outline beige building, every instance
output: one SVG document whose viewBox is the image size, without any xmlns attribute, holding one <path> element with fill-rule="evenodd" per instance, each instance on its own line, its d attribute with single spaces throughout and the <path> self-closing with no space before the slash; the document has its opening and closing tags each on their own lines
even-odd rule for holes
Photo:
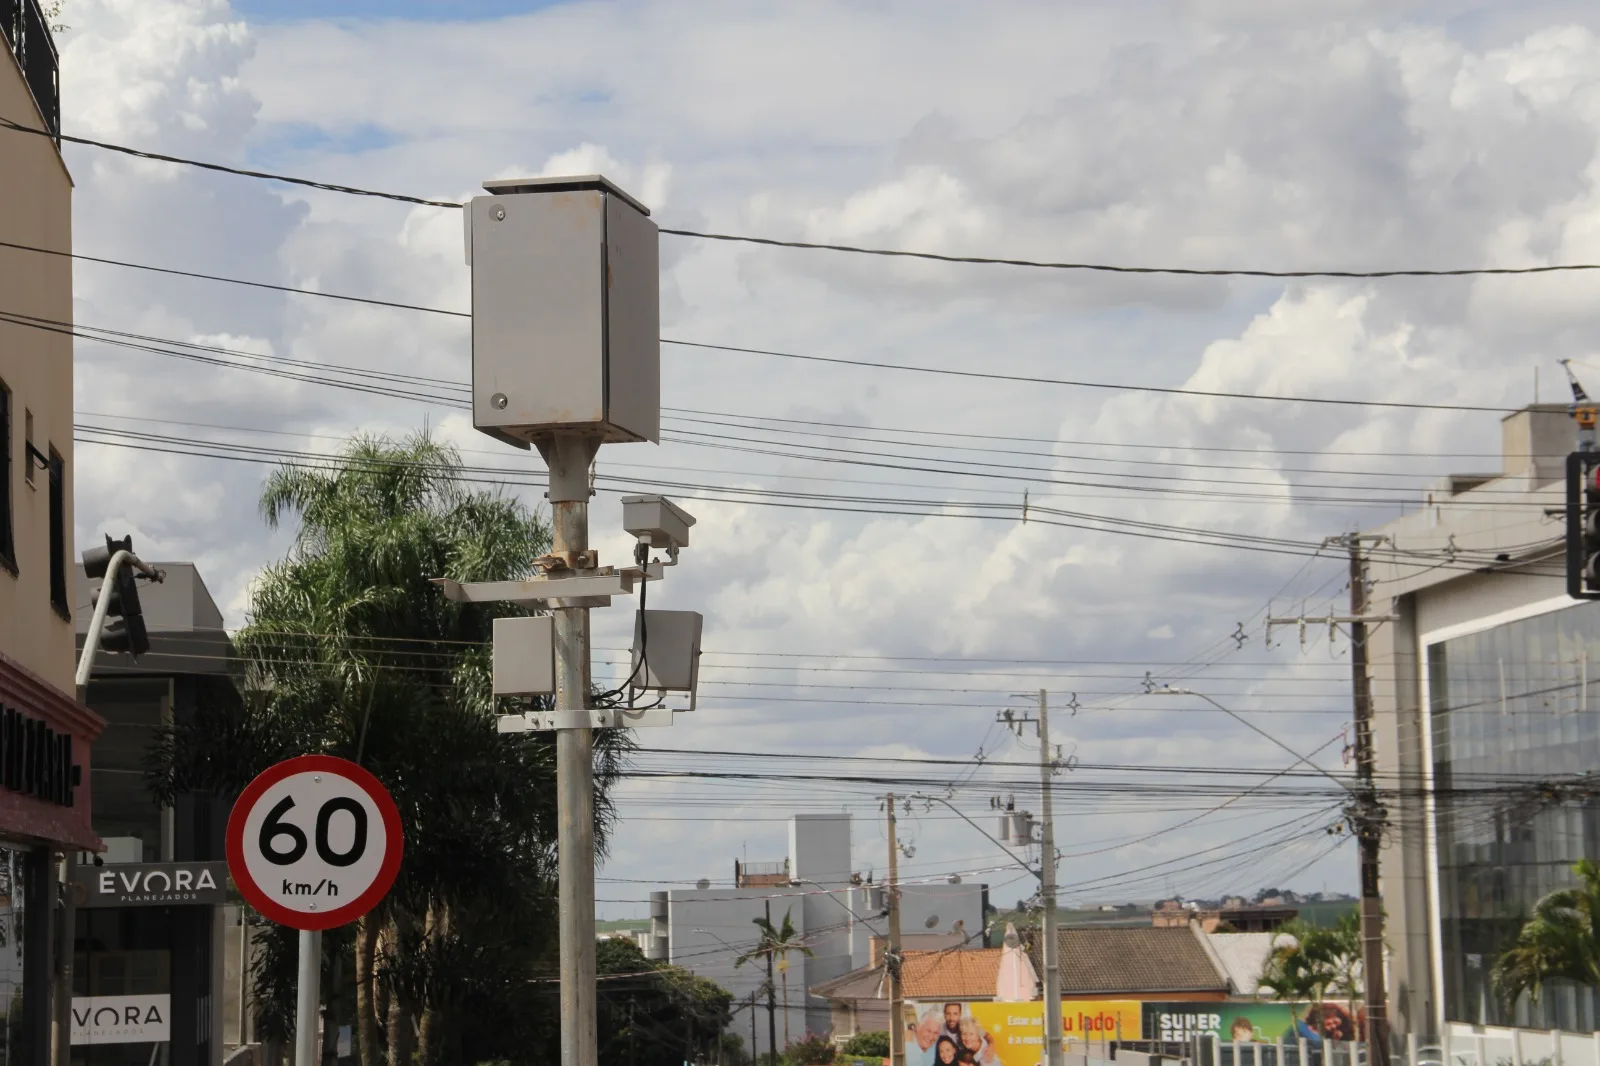
<svg viewBox="0 0 1600 1066">
<path fill-rule="evenodd" d="M 71 259 L 0 247 L 0 639 L 0 922 L 8 934 L 0 943 L 0 1018 L 7 1032 L 0 1066 L 45 1066 L 51 1055 L 59 858 L 69 851 L 99 851 L 90 816 L 90 746 L 104 724 L 76 699 L 72 588 L 73 522 L 73 350 L 71 337 L 59 329 L 72 319 Z M 63 252 L 71 251 L 72 182 L 53 137 L 0 129 L 0 240 Z M 10 0 L 0 5 L 0 116 L 46 133 L 58 132 L 59 99 L 56 51 L 36 0 Z"/>
<path fill-rule="evenodd" d="M 1591 662 L 1600 663 L 1600 603 L 1575 602 L 1565 594 L 1563 551 L 1564 459 L 1576 446 L 1576 429 L 1564 405 L 1538 405 L 1504 417 L 1500 469 L 1445 477 L 1428 496 L 1422 509 L 1372 532 L 1385 536 L 1369 567 L 1372 613 L 1392 615 L 1369 635 L 1379 782 L 1391 822 L 1382 844 L 1380 889 L 1386 914 L 1392 1025 L 1398 1034 L 1504 1061 L 1597 1063 L 1600 992 L 1559 982 L 1538 1000 L 1502 1001 L 1489 975 L 1539 896 L 1574 883 L 1573 862 L 1600 857 L 1600 806 L 1588 781 L 1600 761 L 1600 700 L 1590 693 Z"/>
</svg>

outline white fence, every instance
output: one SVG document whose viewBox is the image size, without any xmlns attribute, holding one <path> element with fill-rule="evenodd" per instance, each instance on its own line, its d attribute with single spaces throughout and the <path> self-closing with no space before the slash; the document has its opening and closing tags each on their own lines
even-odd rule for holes
<svg viewBox="0 0 1600 1066">
<path fill-rule="evenodd" d="M 1438 1045 L 1418 1047 L 1413 1066 L 1600 1066 L 1600 1033 L 1571 1033 L 1558 1030 L 1546 1031 L 1511 1028 L 1479 1027 L 1455 1024 L 1448 1026 Z"/>
</svg>

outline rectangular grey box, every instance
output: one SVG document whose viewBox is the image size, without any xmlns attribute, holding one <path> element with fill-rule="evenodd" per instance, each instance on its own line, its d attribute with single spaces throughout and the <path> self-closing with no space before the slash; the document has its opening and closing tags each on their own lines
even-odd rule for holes
<svg viewBox="0 0 1600 1066">
<path fill-rule="evenodd" d="M 634 687 L 649 690 L 694 691 L 697 685 L 703 618 L 698 612 L 646 610 L 641 620 L 637 614 L 633 645 L 632 672 L 635 677 Z M 645 654 L 645 666 L 640 668 L 641 643 Z"/>
<path fill-rule="evenodd" d="M 472 397 L 474 426 L 496 437 L 523 444 L 563 431 L 593 432 L 607 441 L 659 440 L 660 393 L 659 294 L 659 232 L 642 207 L 602 177 L 485 183 L 494 195 L 475 197 L 468 206 L 467 238 L 472 277 Z"/>
<path fill-rule="evenodd" d="M 492 645 L 492 686 L 495 696 L 521 696 L 554 693 L 553 620 L 550 616 L 499 617 L 493 621 Z"/>
<path fill-rule="evenodd" d="M 658 495 L 636 495 L 622 497 L 624 529 L 632 536 L 648 535 L 651 547 L 665 548 L 673 544 L 683 548 L 689 546 L 689 528 L 696 520 L 669 500 Z"/>
</svg>

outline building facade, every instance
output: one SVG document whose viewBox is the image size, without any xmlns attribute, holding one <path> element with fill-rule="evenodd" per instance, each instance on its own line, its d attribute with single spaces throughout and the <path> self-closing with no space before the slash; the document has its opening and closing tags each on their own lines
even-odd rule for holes
<svg viewBox="0 0 1600 1066">
<path fill-rule="evenodd" d="M 96 864 L 79 867 L 73 998 L 81 1010 L 108 997 L 137 997 L 136 1003 L 157 1006 L 166 1021 L 165 1032 L 126 1034 L 137 1038 L 73 1047 L 72 1066 L 148 1066 L 154 1054 L 161 1066 L 219 1066 L 225 1045 L 237 1043 L 237 1024 L 225 1026 L 225 1000 L 238 995 L 239 983 L 225 981 L 225 958 L 236 945 L 239 929 L 229 922 L 224 836 L 228 806 L 224 800 L 206 795 L 180 795 L 173 806 L 160 805 L 145 781 L 149 752 L 163 726 L 182 723 L 206 707 L 232 707 L 231 647 L 220 612 L 192 563 L 156 563 L 166 580 L 140 587 L 140 600 L 152 647 L 142 657 L 102 654 L 97 659 L 84 699 L 106 721 L 90 781 L 94 798 L 94 826 L 107 848 Z M 74 568 L 77 599 L 86 604 L 100 582 L 87 580 L 81 567 Z"/>
<path fill-rule="evenodd" d="M 794 815 L 790 821 L 789 855 L 783 862 L 740 864 L 734 881 L 652 893 L 653 930 L 648 942 L 653 953 L 720 985 L 734 995 L 735 1006 L 757 996 L 758 1024 L 755 1028 L 758 1053 L 769 1050 L 766 1000 L 758 996 L 766 980 L 765 960 L 753 959 L 737 966 L 737 960 L 757 945 L 760 932 L 754 920 L 768 917 L 779 928 L 787 916 L 810 955 L 790 954 L 787 974 L 776 975 L 775 1032 L 780 1051 L 785 1042 L 831 1031 L 832 1015 L 828 998 L 811 994 L 813 987 L 874 962 L 874 944 L 887 935 L 886 898 L 883 886 L 868 883 L 851 865 L 851 818 L 848 814 Z M 980 948 L 988 903 L 986 885 L 908 880 L 901 887 L 902 928 L 909 934 L 938 934 Z"/>
<path fill-rule="evenodd" d="M 58 950 L 59 859 L 70 852 L 99 850 L 91 819 L 89 750 L 103 723 L 76 699 L 70 560 L 73 553 L 73 349 L 69 332 L 73 304 L 70 259 L 10 249 L 0 253 L 0 475 L 0 1023 L 0 1066 L 45 1066 L 52 1054 L 52 1021 L 69 1021 L 53 991 L 67 961 Z M 72 182 L 52 135 L 58 130 L 59 99 L 55 50 L 43 16 L 35 0 L 0 2 L 0 114 L 41 134 L 0 131 L 0 231 L 8 241 L 68 253 L 72 244 Z"/>
<path fill-rule="evenodd" d="M 1423 510 L 1374 531 L 1386 537 L 1369 566 L 1373 612 L 1392 615 L 1369 636 L 1375 699 L 1375 746 L 1390 819 L 1381 854 L 1381 889 L 1389 924 L 1391 1015 L 1396 1032 L 1428 1040 L 1517 1039 L 1519 1054 L 1538 1057 L 1520 1042 L 1524 1031 L 1548 1043 L 1551 1029 L 1590 1035 L 1600 1024 L 1600 1000 L 1593 989 L 1556 986 L 1539 999 L 1504 1003 L 1491 987 L 1490 972 L 1541 895 L 1576 882 L 1570 867 L 1581 858 L 1600 858 L 1600 804 L 1572 785 L 1600 767 L 1600 702 L 1588 692 L 1589 663 L 1600 658 L 1600 603 L 1576 603 L 1565 596 L 1563 550 L 1564 458 L 1575 446 L 1575 427 L 1564 406 L 1546 405 L 1519 411 L 1503 419 L 1501 471 L 1446 478 L 1429 497 Z"/>
</svg>

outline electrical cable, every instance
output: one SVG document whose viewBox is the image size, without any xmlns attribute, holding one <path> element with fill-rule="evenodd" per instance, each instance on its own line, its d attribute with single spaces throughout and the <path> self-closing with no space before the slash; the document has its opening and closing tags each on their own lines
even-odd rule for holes
<svg viewBox="0 0 1600 1066">
<path fill-rule="evenodd" d="M 737 242 L 780 248 L 829 251 L 879 257 L 908 258 L 966 265 L 996 265 L 1050 270 L 1214 277 L 1379 279 L 1403 277 L 1453 277 L 1495 275 L 1523 275 L 1600 270 L 1600 264 L 1560 264 L 1526 267 L 1489 267 L 1432 269 L 1412 268 L 1359 271 L 1351 270 L 1282 270 L 1137 266 L 977 256 L 962 256 L 922 251 L 887 249 L 835 243 L 812 242 L 661 227 L 662 234 L 722 242 Z M 145 159 L 189 166 L 242 177 L 279 182 L 324 191 L 450 209 L 462 209 L 465 204 L 319 181 L 148 151 L 101 140 L 37 129 L 0 116 L 0 127 L 15 131 Z"/>
</svg>

